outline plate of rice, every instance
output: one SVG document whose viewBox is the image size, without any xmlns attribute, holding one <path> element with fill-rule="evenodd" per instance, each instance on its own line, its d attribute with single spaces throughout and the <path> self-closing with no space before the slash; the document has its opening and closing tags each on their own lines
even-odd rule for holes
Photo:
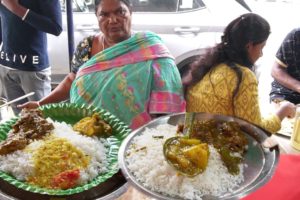
<svg viewBox="0 0 300 200">
<path fill-rule="evenodd" d="M 267 146 L 267 142 L 271 134 L 263 129 L 238 118 L 226 116 L 203 113 L 197 113 L 194 119 L 205 122 L 212 120 L 218 123 L 235 123 L 239 125 L 241 132 L 247 140 L 246 149 L 244 155 L 230 155 L 243 159 L 238 165 L 238 170 L 236 174 L 229 173 L 219 149 L 214 145 L 208 144 L 209 155 L 206 169 L 201 173 L 195 176 L 191 177 L 185 175 L 176 170 L 166 159 L 164 152 L 164 145 L 167 140 L 178 135 L 178 127 L 184 123 L 185 113 L 180 113 L 161 117 L 134 131 L 124 140 L 120 148 L 118 157 L 120 167 L 126 179 L 136 188 L 147 195 L 159 199 L 201 199 L 205 200 L 212 199 L 239 199 L 254 191 L 266 183 L 273 175 L 277 165 L 279 157 L 279 148 L 277 144 Z"/>
<path fill-rule="evenodd" d="M 119 185 L 112 181 L 118 181 L 122 184 L 127 182 L 122 180 L 122 175 L 120 174 L 117 159 L 118 151 L 122 142 L 130 132 L 128 126 L 122 122 L 116 117 L 108 112 L 99 108 L 82 106 L 68 103 L 59 103 L 46 105 L 39 108 L 42 112 L 44 121 L 40 123 L 49 123 L 52 127 L 48 134 L 41 139 L 35 139 L 26 144 L 25 148 L 7 153 L 0 152 L 0 168 L 1 190 L 12 196 L 16 193 L 24 194 L 28 191 L 27 198 L 37 198 L 41 199 L 45 196 L 50 199 L 56 196 L 72 199 L 68 197 L 85 198 L 89 197 L 92 199 L 99 196 L 108 194 L 112 188 Z M 111 127 L 111 134 L 104 137 L 84 135 L 74 130 L 73 125 L 82 119 L 96 114 Z M 9 137 L 8 135 L 18 120 L 18 118 L 14 118 L 0 125 L 0 141 L 5 141 Z M 37 196 L 30 196 L 30 194 L 37 194 Z M 20 142 L 16 145 L 22 145 L 22 141 Z M 15 187 L 6 187 L 7 185 Z M 84 194 L 83 196 L 77 194 Z M 13 188 L 16 188 L 15 192 Z"/>
</svg>

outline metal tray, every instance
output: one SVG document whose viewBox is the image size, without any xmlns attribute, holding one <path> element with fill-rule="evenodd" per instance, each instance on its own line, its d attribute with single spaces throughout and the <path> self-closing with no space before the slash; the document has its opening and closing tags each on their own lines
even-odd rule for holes
<svg viewBox="0 0 300 200">
<path fill-rule="evenodd" d="M 222 194 L 221 196 L 213 196 L 209 195 L 203 196 L 203 200 L 218 199 L 239 199 L 256 190 L 265 184 L 273 175 L 277 165 L 279 157 L 279 148 L 277 144 L 273 144 L 269 142 L 269 137 L 271 134 L 263 129 L 238 118 L 220 115 L 216 115 L 204 113 L 197 113 L 195 118 L 201 120 L 214 119 L 218 121 L 233 121 L 238 122 L 249 141 L 249 147 L 245 157 L 244 163 L 248 166 L 244 170 L 244 180 L 234 192 Z M 164 124 L 170 124 L 172 125 L 183 124 L 184 120 L 184 112 L 179 114 L 170 115 L 159 118 L 140 128 L 131 133 L 123 142 L 120 148 L 118 156 L 119 165 L 126 179 L 136 188 L 147 195 L 151 196 L 158 199 L 166 199 L 164 200 L 180 199 L 164 195 L 155 191 L 152 191 L 142 185 L 130 171 L 125 160 L 126 153 L 135 136 L 139 135 L 147 128 L 154 128 L 159 125 Z"/>
</svg>

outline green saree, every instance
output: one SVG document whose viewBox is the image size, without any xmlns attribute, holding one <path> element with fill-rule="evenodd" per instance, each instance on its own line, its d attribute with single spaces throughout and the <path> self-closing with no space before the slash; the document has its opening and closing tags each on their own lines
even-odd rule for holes
<svg viewBox="0 0 300 200">
<path fill-rule="evenodd" d="M 75 80 L 73 82 L 70 94 L 72 102 L 79 104 L 93 105 L 105 109 L 115 115 L 130 126 L 133 130 L 145 124 L 151 120 L 151 114 L 172 113 L 185 111 L 185 102 L 183 97 L 181 80 L 180 75 L 173 58 L 159 37 L 151 32 L 142 32 L 135 34 L 130 38 L 122 42 L 95 55 L 80 67 Z"/>
</svg>

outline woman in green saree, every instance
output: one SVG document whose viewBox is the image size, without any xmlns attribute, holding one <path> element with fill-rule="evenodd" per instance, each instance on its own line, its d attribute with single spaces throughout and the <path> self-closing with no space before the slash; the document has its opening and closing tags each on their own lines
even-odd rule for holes
<svg viewBox="0 0 300 200">
<path fill-rule="evenodd" d="M 128 0 L 101 0 L 95 1 L 96 15 L 98 19 L 100 29 L 102 33 L 98 35 L 85 38 L 77 47 L 72 64 L 72 72 L 54 89 L 50 95 L 37 102 L 29 102 L 19 107 L 27 107 L 31 108 L 50 103 L 59 102 L 70 98 L 71 102 L 79 104 L 92 105 L 107 110 L 129 125 L 133 130 L 145 124 L 158 114 L 165 114 L 185 111 L 185 103 L 182 92 L 182 85 L 180 75 L 173 58 L 166 47 L 158 36 L 151 32 L 147 32 L 131 33 L 131 8 Z"/>
</svg>

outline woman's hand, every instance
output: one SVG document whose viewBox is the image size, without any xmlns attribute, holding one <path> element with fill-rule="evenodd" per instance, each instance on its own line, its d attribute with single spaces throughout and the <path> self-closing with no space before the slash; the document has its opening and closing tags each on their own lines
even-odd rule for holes
<svg viewBox="0 0 300 200">
<path fill-rule="evenodd" d="M 57 103 L 63 101 L 64 101 L 70 98 L 69 93 L 72 83 L 75 78 L 76 75 L 72 72 L 70 72 L 58 86 L 47 96 L 43 98 L 39 101 L 32 101 L 19 105 L 18 104 L 18 108 L 36 108 L 42 105 L 52 103 Z"/>
<path fill-rule="evenodd" d="M 17 107 L 22 109 L 25 108 L 33 109 L 39 107 L 40 106 L 39 101 L 30 101 L 28 102 L 27 102 L 23 104 L 17 105 Z"/>
<path fill-rule="evenodd" d="M 290 118 L 294 118 L 296 113 L 296 105 L 288 101 L 284 101 L 279 104 L 279 107 L 276 113 L 281 120 L 282 120 L 286 117 Z"/>
</svg>

